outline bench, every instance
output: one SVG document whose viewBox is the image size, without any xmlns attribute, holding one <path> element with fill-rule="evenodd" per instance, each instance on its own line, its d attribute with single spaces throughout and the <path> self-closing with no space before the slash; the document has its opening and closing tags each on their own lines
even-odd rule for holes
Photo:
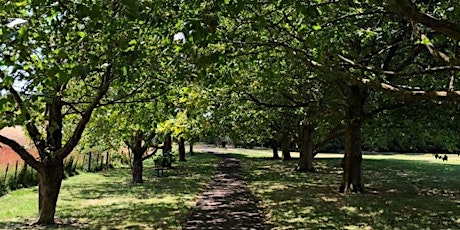
<svg viewBox="0 0 460 230">
<path fill-rule="evenodd" d="M 160 177 L 165 177 L 164 170 L 166 169 L 162 167 L 157 167 L 153 169 L 156 170 L 157 176 L 158 177 L 162 176 Z M 160 174 L 161 172 L 161 176 Z"/>
<path fill-rule="evenodd" d="M 157 158 L 159 159 L 155 159 L 154 162 L 155 167 L 154 170 L 156 171 L 157 177 L 164 177 L 166 176 L 164 172 L 164 171 L 169 168 L 165 167 L 164 160 L 161 158 Z"/>
</svg>

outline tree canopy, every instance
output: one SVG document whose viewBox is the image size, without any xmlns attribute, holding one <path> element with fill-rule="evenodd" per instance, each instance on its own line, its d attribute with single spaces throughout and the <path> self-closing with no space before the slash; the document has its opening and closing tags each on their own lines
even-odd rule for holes
<svg viewBox="0 0 460 230">
<path fill-rule="evenodd" d="M 460 68 L 458 57 L 460 33 L 459 10 L 455 1 L 335 1 L 323 0 L 302 2 L 291 0 L 247 2 L 234 0 L 197 2 L 193 1 L 78 1 L 74 2 L 25 0 L 17 1 L 3 0 L 0 15 L 0 109 L 1 113 L 0 128 L 23 124 L 41 156 L 37 160 L 15 141 L 0 135 L 0 142 L 9 146 L 39 173 L 39 224 L 52 224 L 63 174 L 63 161 L 82 140 L 87 144 L 116 148 L 123 143 L 136 153 L 133 182 L 142 182 L 142 162 L 148 149 L 162 147 L 168 153 L 172 136 L 183 144 L 185 139 L 192 144 L 201 139 L 229 138 L 236 142 L 270 142 L 273 147 L 281 146 L 288 154 L 291 141 L 300 144 L 299 170 L 312 172 L 314 152 L 329 142 L 341 138 L 345 151 L 343 165 L 344 172 L 340 190 L 344 192 L 362 192 L 362 147 L 374 149 L 419 145 L 420 149 L 430 147 L 451 150 L 459 148 L 458 137 L 452 130 L 460 125 L 455 115 L 460 97 L 457 85 Z"/>
</svg>

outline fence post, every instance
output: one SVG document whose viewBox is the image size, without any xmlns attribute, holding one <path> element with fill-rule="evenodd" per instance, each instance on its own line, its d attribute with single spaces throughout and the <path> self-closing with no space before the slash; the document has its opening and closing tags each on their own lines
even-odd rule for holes
<svg viewBox="0 0 460 230">
<path fill-rule="evenodd" d="M 108 168 L 109 164 L 109 151 L 107 151 L 106 154 L 106 168 Z"/>
<path fill-rule="evenodd" d="M 96 162 L 95 163 L 95 171 L 98 171 L 99 163 L 99 155 L 96 154 L 95 157 Z"/>
<path fill-rule="evenodd" d="M 88 172 L 92 171 L 91 170 L 91 164 L 92 152 L 89 152 L 88 163 Z"/>
<path fill-rule="evenodd" d="M 9 164 L 8 162 L 6 168 L 4 178 L 5 184 L 6 182 L 6 181 L 9 169 Z"/>
<path fill-rule="evenodd" d="M 13 180 L 16 185 L 17 174 L 18 164 L 18 160 L 16 160 L 15 169 L 14 176 Z"/>
<path fill-rule="evenodd" d="M 99 164 L 100 171 L 102 171 L 104 162 L 104 156 L 101 152 L 100 157 L 100 166 Z"/>
<path fill-rule="evenodd" d="M 27 186 L 26 181 L 26 177 L 25 179 L 27 172 L 28 165 L 25 161 L 22 169 L 21 169 L 18 179 L 18 184 L 22 184 L 25 188 Z"/>
<path fill-rule="evenodd" d="M 86 155 L 83 155 L 83 161 L 79 162 L 81 163 L 81 169 L 84 169 L 84 167 L 86 160 Z M 79 165 L 78 167 L 80 167 Z"/>
<path fill-rule="evenodd" d="M 72 163 L 71 169 L 73 172 L 77 172 L 76 171 L 78 164 L 78 158 L 79 160 L 78 154 L 76 157 L 75 155 L 74 161 Z"/>
</svg>

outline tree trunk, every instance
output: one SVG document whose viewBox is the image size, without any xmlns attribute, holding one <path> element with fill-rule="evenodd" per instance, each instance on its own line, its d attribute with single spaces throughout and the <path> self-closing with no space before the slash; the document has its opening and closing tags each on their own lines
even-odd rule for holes
<svg viewBox="0 0 460 230">
<path fill-rule="evenodd" d="M 132 151 L 134 156 L 133 156 L 132 175 L 132 183 L 143 183 L 143 159 L 142 161 L 143 152 L 139 151 L 140 150 L 133 149 Z"/>
<path fill-rule="evenodd" d="M 292 158 L 290 154 L 290 143 L 289 138 L 284 138 L 281 142 L 282 158 L 282 160 L 291 160 Z"/>
<path fill-rule="evenodd" d="M 277 145 L 276 141 L 272 141 L 271 145 L 273 153 L 273 159 L 280 159 L 279 155 L 278 154 L 278 143 Z"/>
<path fill-rule="evenodd" d="M 171 154 L 172 150 L 172 139 L 171 134 L 167 134 L 164 141 L 163 150 L 163 156 L 165 160 L 164 167 L 172 168 L 172 158 Z"/>
<path fill-rule="evenodd" d="M 194 155 L 193 148 L 193 144 L 191 143 L 189 143 L 189 151 L 190 155 Z"/>
<path fill-rule="evenodd" d="M 183 137 L 180 137 L 179 140 L 178 144 L 179 146 L 178 145 L 179 155 L 179 161 L 186 161 L 185 156 L 185 141 Z"/>
<path fill-rule="evenodd" d="M 368 95 L 368 92 L 358 86 L 351 86 L 350 88 L 351 92 L 348 99 L 349 105 L 348 103 L 345 136 L 345 154 L 343 162 L 343 168 L 344 170 L 342 183 L 339 189 L 342 192 L 364 192 L 364 185 L 362 181 L 362 167 L 361 134 L 362 118 L 364 105 Z"/>
<path fill-rule="evenodd" d="M 132 183 L 143 183 L 143 156 L 144 154 L 147 150 L 147 146 L 143 145 L 143 140 L 145 137 L 144 133 L 143 133 L 139 131 L 135 133 L 135 135 L 131 137 L 130 141 L 125 142 L 128 146 L 133 155 L 133 159 L 131 171 L 132 175 Z"/>
<path fill-rule="evenodd" d="M 63 104 L 60 96 L 53 96 L 51 103 L 47 105 L 49 114 L 49 118 L 46 130 L 47 134 L 47 145 L 51 151 L 55 152 L 62 147 L 62 137 L 63 119 L 62 110 Z"/>
<path fill-rule="evenodd" d="M 62 181 L 64 177 L 64 165 L 62 160 L 50 160 L 43 169 L 38 172 L 39 186 L 39 218 L 36 224 L 43 225 L 50 225 L 54 224 L 54 217 L 59 193 Z"/>
<path fill-rule="evenodd" d="M 280 159 L 279 155 L 278 154 L 279 143 L 274 139 L 273 138 L 270 142 L 270 147 L 271 145 L 273 155 L 272 156 L 273 159 Z"/>
<path fill-rule="evenodd" d="M 314 131 L 313 125 L 307 123 L 302 126 L 302 130 L 300 144 L 300 155 L 298 167 L 298 171 L 307 172 L 312 172 L 314 171 L 313 162 L 313 150 L 314 146 L 313 139 L 313 129 Z"/>
</svg>

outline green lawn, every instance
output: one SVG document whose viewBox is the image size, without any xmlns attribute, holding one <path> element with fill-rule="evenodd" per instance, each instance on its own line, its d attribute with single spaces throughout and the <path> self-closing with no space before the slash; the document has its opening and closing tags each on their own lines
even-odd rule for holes
<svg viewBox="0 0 460 230">
<path fill-rule="evenodd" d="M 384 156 L 380 155 L 366 156 L 363 165 L 364 179 L 367 189 L 367 194 L 355 194 L 345 195 L 337 192 L 341 178 L 340 158 L 321 158 L 316 160 L 317 173 L 300 173 L 292 171 L 297 161 L 282 162 L 263 158 L 255 158 L 254 152 L 244 154 L 235 154 L 242 162 L 251 190 L 260 201 L 260 206 L 264 208 L 267 218 L 276 229 L 460 229 L 460 165 L 453 159 L 448 162 L 429 160 L 426 155 L 416 156 Z"/>
<path fill-rule="evenodd" d="M 141 185 L 130 185 L 130 168 L 121 168 L 110 170 L 104 173 L 84 173 L 70 178 L 64 181 L 59 198 L 56 217 L 59 222 L 65 223 L 59 227 L 70 229 L 76 228 L 89 229 L 99 229 L 103 228 L 110 229 L 128 228 L 141 229 L 180 229 L 184 224 L 190 209 L 195 203 L 198 195 L 205 187 L 215 170 L 215 166 L 219 158 L 209 154 L 199 154 L 193 157 L 189 157 L 187 163 L 176 163 L 177 169 L 166 171 L 167 177 L 158 178 L 152 169 L 153 161 L 147 159 L 144 175 L 145 182 Z M 24 223 L 33 223 L 37 215 L 37 187 L 13 191 L 4 196 L 0 197 L 0 229 L 24 227 Z"/>
<path fill-rule="evenodd" d="M 340 154 L 321 154 L 316 161 L 317 173 L 298 173 L 293 171 L 296 160 L 285 162 L 261 158 L 270 156 L 270 150 L 208 149 L 205 151 L 240 152 L 236 156 L 241 160 L 251 190 L 260 201 L 260 205 L 271 225 L 276 229 L 460 229 L 460 157 L 452 155 L 447 163 L 435 159 L 430 154 L 418 155 L 365 155 L 363 164 L 364 178 L 367 190 L 367 194 L 353 194 L 345 195 L 338 192 L 338 187 L 341 179 Z M 184 224 L 188 213 L 213 173 L 219 158 L 209 154 L 199 154 L 184 163 L 177 164 L 177 169 L 166 172 L 169 177 L 157 178 L 151 167 L 152 161 L 147 161 L 144 177 L 146 182 L 141 185 L 130 185 L 130 168 L 121 168 L 102 173 L 85 173 L 65 180 L 62 188 L 57 211 L 57 220 L 64 223 L 61 227 L 68 229 L 118 229 L 123 228 L 146 229 L 180 229 Z M 37 188 L 15 190 L 0 198 L 0 229 L 23 228 L 25 223 L 32 223 L 37 215 Z"/>
</svg>

